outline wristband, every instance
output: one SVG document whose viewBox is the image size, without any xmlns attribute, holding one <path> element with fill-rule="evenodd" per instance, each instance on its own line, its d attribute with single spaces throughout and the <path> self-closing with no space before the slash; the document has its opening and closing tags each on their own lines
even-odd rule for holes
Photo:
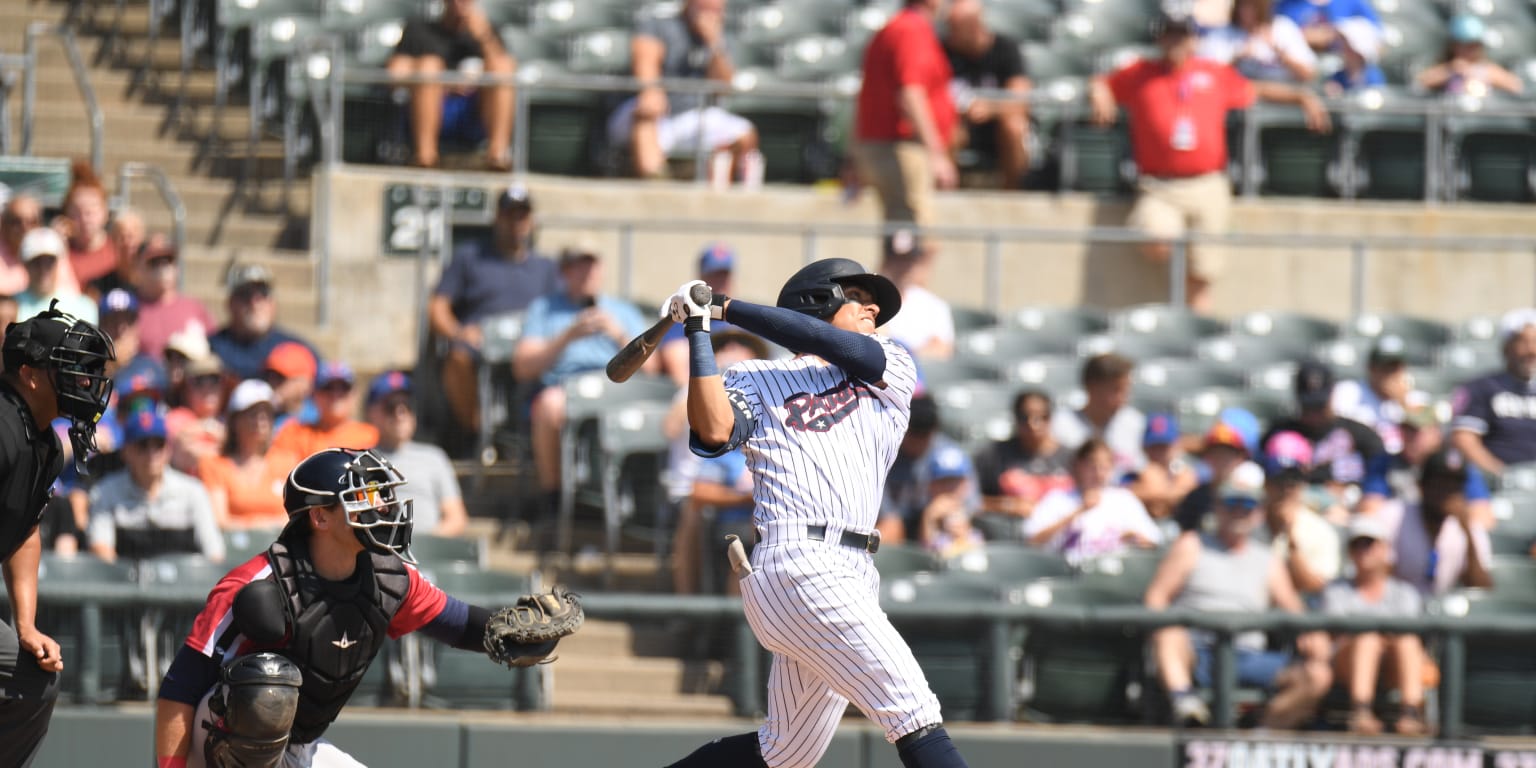
<svg viewBox="0 0 1536 768">
<path fill-rule="evenodd" d="M 684 324 L 690 350 L 690 378 L 701 378 L 719 374 L 710 335 L 702 330 L 702 318 L 690 317 Z"/>
<path fill-rule="evenodd" d="M 179 756 L 162 756 L 157 758 L 157 768 L 186 768 L 187 764 L 187 758 Z"/>
</svg>

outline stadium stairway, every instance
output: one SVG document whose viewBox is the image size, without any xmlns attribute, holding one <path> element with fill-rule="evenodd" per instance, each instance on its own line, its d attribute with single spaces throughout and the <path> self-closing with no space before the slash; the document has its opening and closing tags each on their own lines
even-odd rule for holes
<svg viewBox="0 0 1536 768">
<path fill-rule="evenodd" d="M 654 643 L 636 633 L 628 623 L 589 620 L 577 634 L 560 642 L 559 661 L 550 667 L 554 677 L 552 711 L 558 714 L 611 715 L 633 715 L 640 712 L 650 716 L 687 718 L 731 715 L 730 699 L 718 693 L 724 665 L 714 660 L 692 660 L 642 655 Z"/>
<path fill-rule="evenodd" d="M 322 349 L 334 348 L 315 326 L 314 264 L 307 249 L 311 190 L 307 178 L 295 182 L 284 201 L 281 179 L 281 142 L 267 138 L 258 144 L 255 176 L 267 180 L 248 185 L 246 199 L 236 198 L 236 179 L 243 169 L 248 113 L 241 97 L 231 101 L 217 125 L 213 124 L 214 76 L 208 67 L 195 68 L 189 77 L 184 108 L 176 114 L 173 105 L 179 77 L 179 40 L 174 29 L 165 30 L 151 52 L 147 76 L 136 84 L 136 72 L 148 48 L 148 5 L 140 0 L 128 0 L 116 42 L 111 37 L 113 3 L 87 1 L 77 25 L 77 42 L 104 117 L 103 183 L 116 194 L 118 168 L 132 160 L 157 167 L 167 175 L 186 207 L 186 242 L 183 252 L 187 292 L 205 301 L 218 319 L 224 314 L 223 274 L 231 262 L 261 262 L 277 275 L 282 323 L 314 339 Z M 40 38 L 32 154 L 43 157 L 88 158 L 90 133 L 84 105 L 62 46 L 55 37 Z M 19 53 L 25 49 L 25 28 L 33 21 L 59 22 L 66 18 L 69 3 L 32 0 L 0 0 L 0 52 Z M 145 216 L 151 231 L 171 231 L 171 213 L 148 183 L 138 179 L 131 184 L 130 204 Z M 21 140 L 19 91 L 14 109 L 13 137 Z M 220 139 L 223 149 L 210 149 L 209 137 Z"/>
</svg>

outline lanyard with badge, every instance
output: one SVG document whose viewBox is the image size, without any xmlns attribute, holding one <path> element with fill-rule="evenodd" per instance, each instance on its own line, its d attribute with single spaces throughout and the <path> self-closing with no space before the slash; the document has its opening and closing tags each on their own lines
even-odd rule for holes
<svg viewBox="0 0 1536 768">
<path fill-rule="evenodd" d="M 1197 136 L 1194 122 L 1191 116 L 1190 102 L 1193 89 L 1190 74 L 1186 73 L 1179 76 L 1175 91 L 1178 108 L 1170 137 L 1170 147 L 1176 151 L 1193 151 L 1197 145 Z"/>
</svg>

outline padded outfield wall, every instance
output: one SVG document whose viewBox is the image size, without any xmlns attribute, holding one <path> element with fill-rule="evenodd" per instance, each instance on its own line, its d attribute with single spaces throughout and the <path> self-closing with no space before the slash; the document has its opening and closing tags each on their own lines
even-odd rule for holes
<svg viewBox="0 0 1536 768">
<path fill-rule="evenodd" d="M 700 245 L 714 237 L 731 243 L 741 255 L 735 291 L 742 298 L 771 302 L 784 278 L 803 262 L 809 225 L 875 227 L 878 217 L 871 194 L 851 204 L 834 188 L 772 187 L 757 193 L 715 192 L 691 184 L 534 177 L 527 180 L 543 220 L 537 241 L 548 251 L 585 238 L 608 255 L 608 289 L 656 301 L 693 276 Z M 413 361 L 418 308 L 418 237 L 430 227 L 433 205 L 415 206 L 414 189 L 448 182 L 466 189 L 452 200 L 449 217 L 463 232 L 488 220 L 493 194 L 509 177 L 476 173 L 438 174 L 407 169 L 344 166 L 332 173 L 316 171 L 314 244 L 328 248 L 333 267 L 330 287 L 332 324 L 368 319 L 369 330 L 384 330 L 392 343 L 380 345 L 378 333 L 343 333 L 341 356 L 369 370 Z M 961 192 L 938 195 L 937 220 L 945 227 L 972 229 L 977 239 L 945 238 L 931 287 L 958 305 L 983 306 L 995 299 L 1003 310 L 1028 305 L 1091 305 L 1109 308 L 1167 298 L 1166 270 L 1147 263 L 1122 244 L 1002 241 L 996 245 L 1002 269 L 996 280 L 988 279 L 985 234 L 990 228 L 1013 227 L 1071 231 L 1122 225 L 1127 204 L 1075 194 Z M 1536 304 L 1536 247 L 1519 250 L 1488 251 L 1371 250 L 1365 269 L 1363 302 L 1365 311 L 1412 313 L 1453 320 Z M 1260 198 L 1237 201 L 1234 232 L 1286 236 L 1297 234 L 1431 238 L 1529 238 L 1536 245 L 1536 219 L 1527 205 L 1384 203 Z M 1213 291 L 1217 314 L 1231 315 L 1254 309 L 1295 310 L 1343 320 L 1351 312 L 1353 265 L 1349 248 L 1305 249 L 1274 246 L 1228 249 L 1226 274 Z M 850 256 L 874 267 L 880 246 L 870 234 L 816 237 L 816 256 Z M 635 222 L 628 270 L 619 263 L 621 237 L 617 227 L 560 225 L 557 220 L 573 218 Z M 439 263 L 433 260 L 424 271 L 425 284 L 434 285 Z M 668 222 L 682 222 L 690 231 L 652 231 Z"/>
<path fill-rule="evenodd" d="M 1536 739 L 1448 743 L 1383 739 L 1355 739 L 1339 734 L 1223 734 L 1201 731 L 1180 735 L 1168 730 L 1058 726 L 953 726 L 949 728 L 972 768 L 1531 768 L 1536 765 Z M 328 732 L 328 737 L 371 768 L 639 768 L 666 765 L 711 738 L 749 729 L 748 721 L 718 721 L 694 726 L 675 722 L 609 721 L 585 724 L 559 717 L 437 713 L 404 713 L 374 710 L 348 713 Z M 36 768 L 70 768 L 148 765 L 151 746 L 151 714 L 146 704 L 119 708 L 58 710 Z M 894 749 L 862 720 L 847 719 L 820 765 L 826 768 L 901 768 Z"/>
</svg>

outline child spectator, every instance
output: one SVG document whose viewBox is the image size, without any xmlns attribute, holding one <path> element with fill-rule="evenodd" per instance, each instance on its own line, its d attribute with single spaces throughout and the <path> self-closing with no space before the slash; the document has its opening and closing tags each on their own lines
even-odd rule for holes
<svg viewBox="0 0 1536 768">
<path fill-rule="evenodd" d="M 922 542 L 925 548 L 934 553 L 942 560 L 949 560 L 959 557 L 983 544 L 982 533 L 971 526 L 973 490 L 972 478 L 974 471 L 970 459 L 959 446 L 943 446 L 932 453 L 928 461 L 928 501 L 922 515 Z"/>
<path fill-rule="evenodd" d="M 1518 96 L 1523 90 L 1523 83 L 1517 75 L 1488 59 L 1484 42 L 1486 30 L 1482 19 L 1469 14 L 1462 14 L 1452 18 L 1449 24 L 1449 40 L 1441 62 L 1419 73 L 1415 81 L 1421 88 L 1447 95 L 1465 95 L 1479 98 L 1492 95 L 1495 90 Z"/>
<path fill-rule="evenodd" d="M 1089 439 L 1075 452 L 1072 468 L 1074 489 L 1054 491 L 1041 500 L 1034 512 L 1024 523 L 1023 533 L 1029 543 L 1064 555 L 1069 562 L 1079 564 L 1099 557 L 1118 554 L 1129 548 L 1152 548 L 1162 543 L 1162 533 L 1138 499 L 1127 489 L 1111 485 L 1114 467 L 1110 448 L 1100 439 Z"/>
<path fill-rule="evenodd" d="M 1354 17 L 1340 20 L 1337 26 L 1338 37 L 1334 47 L 1341 57 L 1343 65 L 1329 77 L 1324 85 L 1325 93 L 1332 98 L 1360 89 L 1384 86 L 1387 82 L 1383 72 L 1377 63 L 1380 42 L 1379 33 L 1371 22 L 1362 18 Z"/>
<path fill-rule="evenodd" d="M 1168 413 L 1158 413 L 1148 416 L 1142 444 L 1147 463 L 1138 471 L 1127 476 L 1126 484 L 1154 519 L 1163 520 L 1171 517 L 1181 501 L 1199 485 L 1199 479 L 1194 467 L 1187 461 L 1179 444 L 1180 430 L 1175 416 Z"/>
</svg>

